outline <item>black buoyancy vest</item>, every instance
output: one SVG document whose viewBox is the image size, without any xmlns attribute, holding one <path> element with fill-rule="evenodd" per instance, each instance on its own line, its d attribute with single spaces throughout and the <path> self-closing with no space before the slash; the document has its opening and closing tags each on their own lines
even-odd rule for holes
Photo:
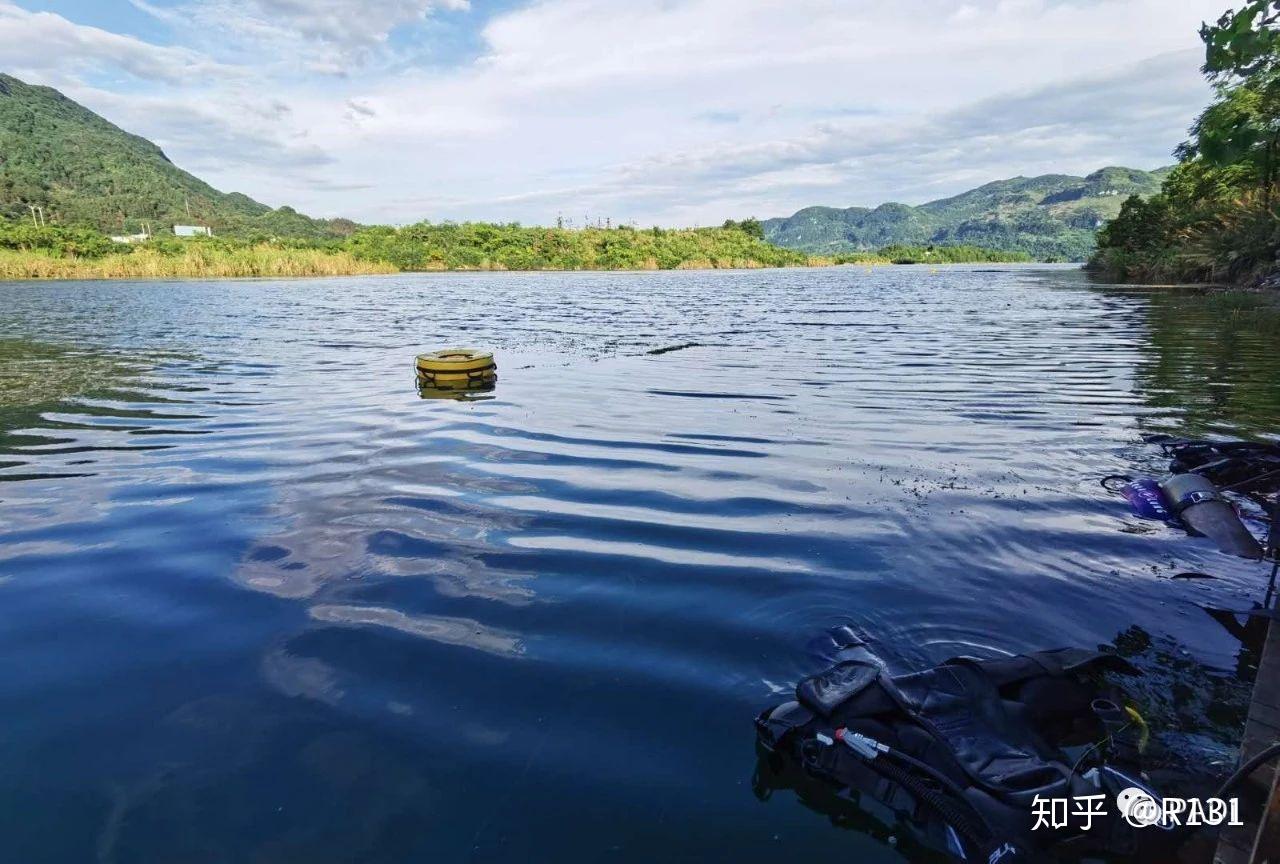
<svg viewBox="0 0 1280 864">
<path fill-rule="evenodd" d="M 886 789 L 845 746 L 816 747 L 814 741 L 832 737 L 837 729 L 859 732 L 934 767 L 963 790 L 967 803 L 1003 832 L 1035 845 L 1054 840 L 1046 831 L 1032 837 L 1033 798 L 1067 798 L 1096 792 L 1098 788 L 1077 774 L 1059 747 L 1096 741 L 1105 735 L 1091 705 L 1101 696 L 1119 697 L 1100 681 L 1103 671 L 1138 672 L 1119 656 L 1079 649 L 1060 649 L 992 660 L 956 658 L 925 671 L 894 677 L 862 661 L 845 661 L 799 683 L 795 700 L 768 709 L 757 718 L 758 741 L 767 751 L 796 759 L 808 773 L 843 787 L 870 788 L 876 797 L 891 797 L 900 790 Z"/>
</svg>

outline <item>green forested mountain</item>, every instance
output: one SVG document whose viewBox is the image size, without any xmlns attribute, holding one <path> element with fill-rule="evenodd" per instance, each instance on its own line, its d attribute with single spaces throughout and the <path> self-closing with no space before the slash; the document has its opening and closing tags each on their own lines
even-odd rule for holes
<svg viewBox="0 0 1280 864">
<path fill-rule="evenodd" d="M 224 234 L 322 238 L 349 234 L 356 226 L 344 220 L 313 220 L 286 207 L 275 210 L 244 195 L 220 192 L 172 163 L 156 144 L 123 130 L 51 88 L 31 85 L 0 73 L 0 218 L 30 218 L 29 204 L 40 206 L 47 221 L 65 225 L 84 225 L 110 233 L 135 233 L 147 222 L 154 232 L 176 223 L 200 223 Z"/>
<path fill-rule="evenodd" d="M 1039 260 L 1084 261 L 1094 249 L 1096 229 L 1119 212 L 1121 202 L 1131 194 L 1146 196 L 1156 193 L 1168 168 L 1152 172 L 1108 166 L 1085 177 L 1051 175 L 1029 178 L 1019 177 L 990 183 L 956 196 L 915 206 L 887 202 L 875 208 L 857 207 L 846 208 L 814 207 L 802 209 L 790 217 L 764 220 L 765 238 L 781 246 L 822 254 L 876 249 L 893 244 L 920 245 L 969 245 L 1025 253 Z"/>
<path fill-rule="evenodd" d="M 173 164 L 156 144 L 123 130 L 51 88 L 31 85 L 0 73 L 0 221 L 31 221 L 28 205 L 42 207 L 46 221 L 59 226 L 91 228 L 109 234 L 136 234 L 145 224 L 160 234 L 175 223 L 207 224 L 220 236 L 256 241 L 276 238 L 331 244 L 361 228 L 348 220 L 315 220 L 287 207 L 273 209 L 239 193 L 223 193 Z M 904 247 L 980 247 L 1047 260 L 1083 260 L 1093 251 L 1096 228 L 1118 213 L 1127 196 L 1155 194 L 1168 170 L 1153 172 L 1107 167 L 1084 178 L 1062 175 L 1010 179 L 988 184 L 954 197 L 916 206 L 891 203 L 874 208 L 807 207 L 788 218 L 727 225 L 788 249 L 828 256 Z M 700 245 L 694 258 L 773 260 L 760 254 L 738 255 L 739 249 L 712 256 Z M 584 257 L 611 261 L 614 255 Z"/>
</svg>

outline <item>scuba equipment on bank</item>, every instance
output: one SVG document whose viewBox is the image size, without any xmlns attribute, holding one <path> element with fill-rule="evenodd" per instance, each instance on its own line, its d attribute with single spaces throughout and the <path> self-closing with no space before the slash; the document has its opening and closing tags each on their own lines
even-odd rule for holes
<svg viewBox="0 0 1280 864">
<path fill-rule="evenodd" d="M 1104 487 L 1125 497 L 1137 516 L 1180 525 L 1194 535 L 1207 537 L 1216 542 L 1220 551 L 1254 560 L 1264 557 L 1263 548 L 1242 521 L 1236 507 L 1223 496 L 1223 491 L 1244 495 L 1271 509 L 1261 496 L 1280 492 L 1280 444 L 1239 441 L 1218 441 L 1191 439 L 1160 434 L 1146 436 L 1145 441 L 1159 445 L 1170 458 L 1170 475 L 1161 480 L 1113 475 L 1102 480 Z"/>
<path fill-rule="evenodd" d="M 1206 537 L 1214 541 L 1222 552 L 1254 560 L 1263 558 L 1263 548 L 1245 526 L 1235 508 L 1216 488 L 1210 480 L 1197 474 L 1183 473 L 1158 481 L 1148 478 L 1132 478 L 1122 475 L 1111 475 L 1102 480 L 1103 487 L 1122 495 L 1129 503 L 1134 513 L 1140 517 L 1179 525 L 1193 535 Z"/>
<path fill-rule="evenodd" d="M 1103 673 L 1139 674 L 1116 655 L 1076 649 L 1061 649 L 992 660 L 956 658 L 922 672 L 892 677 L 881 665 L 850 655 L 796 685 L 795 699 L 766 709 L 756 720 L 759 760 L 755 785 L 759 798 L 781 788 L 794 789 L 806 804 L 845 820 L 867 824 L 874 809 L 890 811 L 910 842 L 950 856 L 952 860 L 999 864 L 1104 854 L 1122 855 L 1133 861 L 1171 861 L 1172 833 L 1159 828 L 1134 829 L 1117 811 L 1115 796 L 1134 787 L 1158 802 L 1161 798 L 1144 784 L 1137 762 L 1145 741 L 1145 725 Z M 1088 823 L 1043 824 L 1036 819 L 1042 802 L 1063 799 L 1099 801 Z M 1073 761 L 1061 748 L 1091 745 Z"/>
<path fill-rule="evenodd" d="M 1214 541 L 1222 552 L 1256 560 L 1263 558 L 1262 547 L 1243 523 L 1234 505 L 1223 496 L 1208 478 L 1195 473 L 1179 473 L 1159 481 L 1149 478 L 1131 478 L 1124 475 L 1112 475 L 1103 479 L 1102 484 L 1107 490 L 1120 493 L 1129 503 L 1134 513 L 1140 517 L 1179 525 L 1193 535 L 1206 537 Z"/>
</svg>

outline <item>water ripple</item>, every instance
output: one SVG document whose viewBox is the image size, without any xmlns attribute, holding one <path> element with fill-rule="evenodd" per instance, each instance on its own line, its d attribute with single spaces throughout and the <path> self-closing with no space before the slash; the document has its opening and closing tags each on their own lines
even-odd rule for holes
<svg viewBox="0 0 1280 864">
<path fill-rule="evenodd" d="M 1280 419 L 1280 373 L 1271 338 L 1195 299 L 1093 286 L 1065 268 L 893 268 L 726 273 L 417 275 L 358 281 L 0 285 L 0 505 L 0 704 L 7 719 L 0 746 L 5 837 L 30 860 L 600 860 L 772 860 L 785 857 L 849 855 L 851 839 L 797 806 L 758 807 L 747 789 L 752 715 L 814 667 L 804 647 L 825 628 L 845 624 L 866 634 L 891 668 L 907 671 L 961 652 L 990 656 L 1063 644 L 1102 644 L 1135 626 L 1169 635 L 1216 668 L 1233 666 L 1236 648 L 1195 605 L 1246 606 L 1259 584 L 1257 572 L 1174 530 L 1134 520 L 1096 478 L 1158 468 L 1140 435 L 1156 428 L 1271 435 Z M 419 400 L 409 363 L 417 351 L 456 342 L 494 349 L 501 379 L 491 401 Z M 886 849 L 855 847 L 858 860 L 892 860 Z M 1196 583 L 1167 578 L 1187 569 L 1221 577 Z"/>
</svg>

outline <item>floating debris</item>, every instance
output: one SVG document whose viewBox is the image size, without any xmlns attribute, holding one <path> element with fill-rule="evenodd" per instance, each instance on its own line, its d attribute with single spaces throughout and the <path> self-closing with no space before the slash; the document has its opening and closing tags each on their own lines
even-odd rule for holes
<svg viewBox="0 0 1280 864">
<path fill-rule="evenodd" d="M 691 342 L 653 349 L 645 352 L 648 355 L 660 355 L 673 352 L 697 347 L 701 347 L 701 343 Z"/>
</svg>

